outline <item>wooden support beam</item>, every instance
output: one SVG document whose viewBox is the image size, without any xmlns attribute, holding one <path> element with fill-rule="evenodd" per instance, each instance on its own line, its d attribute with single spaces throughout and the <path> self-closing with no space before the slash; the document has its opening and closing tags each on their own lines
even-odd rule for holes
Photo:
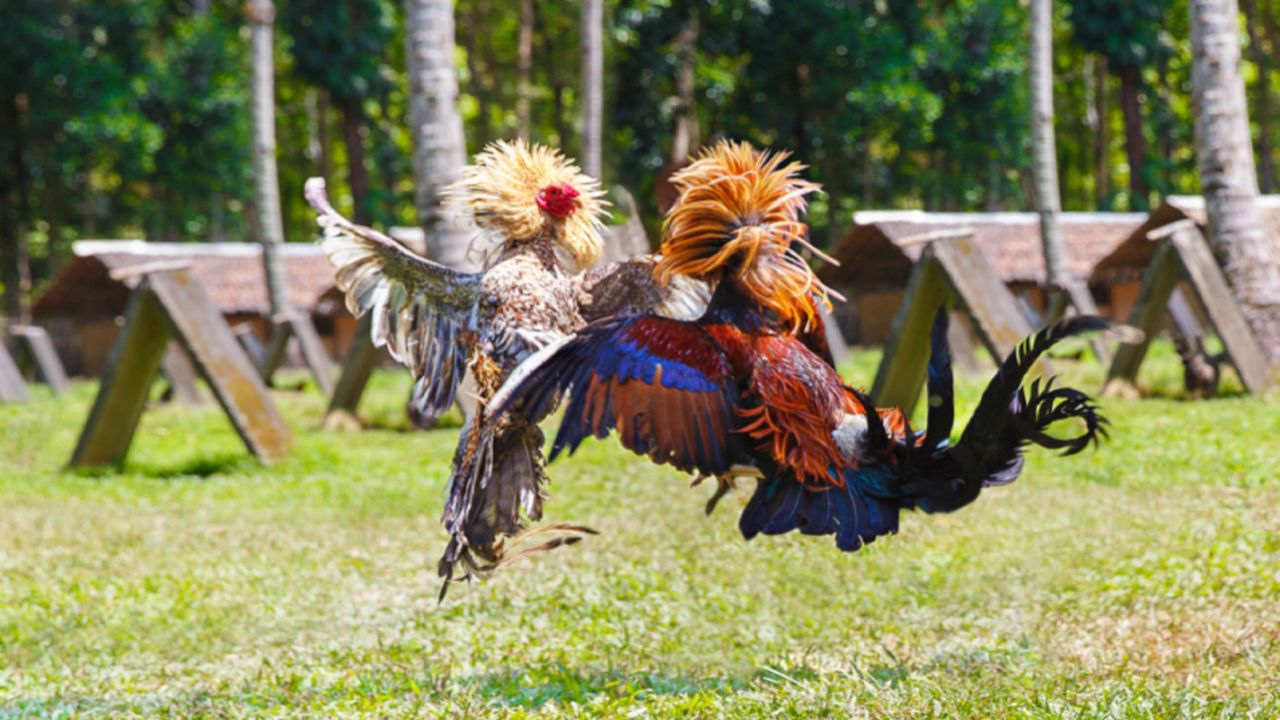
<svg viewBox="0 0 1280 720">
<path fill-rule="evenodd" d="M 149 394 L 150 385 L 160 367 L 170 339 L 176 337 L 214 393 L 216 399 L 251 452 L 265 463 L 281 458 L 289 451 L 292 439 L 256 371 L 235 340 L 222 317 L 198 283 L 183 268 L 157 270 L 147 274 L 130 299 L 125 322 L 112 349 L 99 391 L 70 463 L 72 467 L 123 465 Z"/>
<path fill-rule="evenodd" d="M 297 339 L 304 361 L 308 367 L 318 387 L 326 397 L 332 397 L 335 387 L 334 366 L 326 351 L 310 315 L 299 312 L 290 313 L 288 321 L 292 336 Z"/>
<path fill-rule="evenodd" d="M 849 347 L 838 326 L 835 318 L 830 311 L 820 304 L 819 311 L 824 327 L 827 342 L 837 366 L 846 362 L 850 355 Z"/>
<path fill-rule="evenodd" d="M 912 272 L 899 309 L 895 315 L 871 391 L 874 402 L 881 407 L 899 407 L 909 414 L 917 402 L 926 377 L 931 324 L 938 309 L 948 303 L 950 294 L 945 281 L 940 276 L 943 271 L 931 257 L 922 257 Z"/>
<path fill-rule="evenodd" d="M 372 372 L 378 361 L 379 352 L 373 345 L 371 340 L 372 322 L 372 313 L 367 313 L 359 322 L 350 348 L 342 366 L 324 421 L 326 427 L 352 429 L 360 427 L 357 412 L 359 403 Z"/>
<path fill-rule="evenodd" d="M 1177 333 L 1185 339 L 1193 346 L 1196 339 L 1204 336 L 1204 329 L 1188 299 L 1179 286 L 1175 286 L 1170 295 L 1167 305 L 1169 316 Z"/>
<path fill-rule="evenodd" d="M 966 315 L 979 339 L 998 362 L 1034 330 L 1019 308 L 1015 299 L 970 236 L 942 236 L 929 241 L 911 275 L 901 306 L 895 316 L 871 393 L 875 402 L 882 407 L 900 407 L 908 414 L 914 409 L 925 381 L 929 352 L 930 329 L 937 310 L 945 306 L 953 307 Z"/>
<path fill-rule="evenodd" d="M 1270 371 L 1265 355 L 1252 333 L 1201 231 L 1196 226 L 1185 226 L 1170 236 L 1170 241 L 1177 252 L 1184 274 L 1208 315 L 1246 389 L 1254 395 L 1265 391 L 1270 383 Z"/>
<path fill-rule="evenodd" d="M 1063 285 L 1063 290 L 1070 306 L 1080 315 L 1100 315 L 1099 310 L 1086 282 L 1079 280 L 1067 280 Z M 1112 358 L 1108 342 L 1103 337 L 1099 336 L 1090 339 L 1090 345 L 1096 358 L 1100 364 L 1109 366 Z"/>
<path fill-rule="evenodd" d="M 70 384 L 67 374 L 48 333 L 44 328 L 36 326 L 14 325 L 9 328 L 10 333 L 24 350 L 34 365 L 38 376 L 50 389 L 54 395 L 60 395 L 69 390 Z"/>
<path fill-rule="evenodd" d="M 8 403 L 25 402 L 29 400 L 30 396 L 24 377 L 3 343 L 0 343 L 0 403 Z"/>
<path fill-rule="evenodd" d="M 259 366 L 259 374 L 270 387 L 274 375 L 284 363 L 287 354 L 288 344 L 292 336 L 292 328 L 289 322 L 273 317 L 269 338 L 264 350 L 263 358 Z"/>
<path fill-rule="evenodd" d="M 261 376 L 268 383 L 284 361 L 290 341 L 297 339 L 303 359 L 318 387 L 327 397 L 331 397 L 335 389 L 334 369 L 310 316 L 295 310 L 273 319 L 271 338 L 259 366 Z"/>
<path fill-rule="evenodd" d="M 1012 295 L 980 249 L 970 238 L 960 238 L 943 242 L 935 242 L 929 247 L 943 271 L 942 277 L 947 281 L 960 309 L 967 314 L 979 338 L 998 363 L 1035 330 L 1019 311 Z"/>
<path fill-rule="evenodd" d="M 183 404 L 192 406 L 203 404 L 205 398 L 197 386 L 198 371 L 182 345 L 176 341 L 170 340 L 161 361 L 160 369 L 169 384 L 173 397 Z"/>
<path fill-rule="evenodd" d="M 125 322 L 108 357 L 107 367 L 100 382 L 99 391 L 71 459 L 70 467 L 118 466 L 123 464 L 148 398 L 149 390 L 172 332 L 158 298 L 143 287 L 133 293 L 125 314 Z"/>
<path fill-rule="evenodd" d="M 980 343 L 965 314 L 961 312 L 951 311 L 947 337 L 952 357 L 953 367 L 967 374 L 976 374 L 994 367 L 980 362 L 977 352 Z"/>
<path fill-rule="evenodd" d="M 1160 331 L 1163 319 L 1170 306 L 1179 279 L 1185 277 L 1191 289 L 1204 308 L 1215 331 L 1223 343 L 1229 357 L 1247 391 L 1255 394 L 1264 391 L 1270 384 L 1269 370 L 1264 354 L 1254 338 L 1202 233 L 1193 223 L 1184 220 L 1152 232 L 1149 237 L 1158 243 L 1151 264 L 1148 268 L 1130 322 L 1146 334 L 1140 343 L 1124 343 L 1117 349 L 1108 376 L 1108 392 L 1119 391 L 1118 383 L 1134 384 L 1151 339 Z M 1185 333 L 1181 326 L 1189 321 L 1182 317 L 1179 330 Z"/>
<path fill-rule="evenodd" d="M 1155 250 L 1150 264 L 1145 272 L 1138 298 L 1131 313 L 1128 324 L 1142 331 L 1143 338 L 1137 343 L 1121 343 L 1115 351 L 1108 375 L 1106 393 L 1111 394 L 1120 390 L 1123 385 L 1133 386 L 1136 382 L 1137 374 L 1152 339 L 1159 334 L 1166 307 L 1179 277 L 1178 262 L 1174 252 L 1168 243 L 1160 243 Z"/>
<path fill-rule="evenodd" d="M 248 324 L 240 324 L 231 329 L 234 336 L 255 367 L 261 368 L 264 364 L 267 353 L 266 349 L 258 337 L 253 327 Z"/>
</svg>

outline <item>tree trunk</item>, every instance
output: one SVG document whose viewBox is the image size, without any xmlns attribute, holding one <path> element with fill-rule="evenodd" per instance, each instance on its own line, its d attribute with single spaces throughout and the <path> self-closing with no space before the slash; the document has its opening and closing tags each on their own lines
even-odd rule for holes
<svg viewBox="0 0 1280 720">
<path fill-rule="evenodd" d="M 602 167 L 603 78 L 603 0 L 582 0 L 581 13 L 582 67 L 581 113 L 582 135 L 581 157 L 583 169 L 587 174 L 601 179 Z"/>
<path fill-rule="evenodd" d="M 313 162 L 313 172 L 318 176 L 328 178 L 329 174 L 327 93 L 317 88 L 308 88 L 304 100 L 307 117 L 307 157 Z"/>
<path fill-rule="evenodd" d="M 517 97 L 516 102 L 517 132 L 520 139 L 528 141 L 531 135 L 531 110 L 533 51 L 533 41 L 535 18 L 535 9 L 534 0 L 520 0 L 520 20 L 517 44 Z"/>
<path fill-rule="evenodd" d="M 1052 55 L 1052 0 L 1030 0 L 1031 45 L 1031 83 L 1033 174 L 1037 209 L 1039 213 L 1045 269 L 1045 286 L 1055 291 L 1066 280 L 1063 244 L 1059 224 L 1060 204 L 1054 123 Z"/>
<path fill-rule="evenodd" d="M 25 323 L 27 312 L 27 295 L 30 289 L 30 276 L 27 234 L 30 228 L 31 204 L 30 200 L 29 173 L 23 154 L 25 147 L 23 132 L 28 111 L 26 95 L 17 94 L 7 99 L 13 135 L 11 139 L 10 173 L 14 191 L 12 210 L 0 230 L 3 234 L 1 251 L 3 266 L 0 277 L 4 285 L 4 313 Z"/>
<path fill-rule="evenodd" d="M 355 97 L 341 101 L 340 105 L 344 146 L 346 150 L 348 182 L 354 203 L 354 213 L 356 221 L 362 224 L 368 224 L 370 215 L 368 206 L 369 196 L 369 176 L 363 139 L 364 118 L 360 100 Z"/>
<path fill-rule="evenodd" d="M 1271 52 L 1264 45 L 1263 19 L 1259 12 L 1257 0 L 1244 0 L 1243 5 L 1249 37 L 1249 54 L 1258 75 L 1255 87 L 1253 108 L 1259 130 L 1256 145 L 1259 184 L 1262 194 L 1273 193 L 1277 186 L 1277 177 L 1272 148 L 1273 118 L 1271 103 Z M 1263 11 L 1268 11 L 1270 7 L 1264 7 Z"/>
<path fill-rule="evenodd" d="M 274 94 L 273 26 L 275 11 L 272 0 L 250 0 L 246 8 L 251 30 L 252 119 L 254 144 L 253 160 L 255 184 L 255 210 L 258 215 L 259 240 L 263 246 L 263 259 L 272 316 L 286 312 L 288 308 L 287 282 L 280 251 L 284 238 L 277 173 Z"/>
<path fill-rule="evenodd" d="M 1109 97 L 1107 63 L 1105 56 L 1098 55 L 1095 62 L 1094 99 L 1095 132 L 1093 151 L 1095 208 L 1099 210 L 1111 210 L 1110 192 L 1110 146 Z"/>
<path fill-rule="evenodd" d="M 699 21 L 696 15 L 690 17 L 676 38 L 678 65 L 676 76 L 677 105 L 675 109 L 675 123 L 670 160 L 672 167 L 680 167 L 697 147 L 699 141 L 694 106 L 696 47 L 699 33 Z"/>
<path fill-rule="evenodd" d="M 415 203 L 420 223 L 424 230 L 429 257 L 454 267 L 470 267 L 467 260 L 468 234 L 445 217 L 442 211 L 442 189 L 457 177 L 466 160 L 466 150 L 461 117 L 457 106 L 458 84 L 454 58 L 455 38 L 452 0 L 405 0 L 407 59 L 410 88 L 409 119 L 414 146 L 413 161 L 415 188 Z"/>
<path fill-rule="evenodd" d="M 1274 230 L 1267 232 L 1256 203 L 1258 192 L 1250 136 L 1244 84 L 1240 69 L 1241 59 L 1237 0 L 1191 0 L 1189 7 L 1191 17 L 1196 150 L 1211 239 L 1222 256 L 1237 299 L 1253 331 L 1273 365 L 1280 364 L 1280 248 Z"/>
<path fill-rule="evenodd" d="M 1121 87 L 1121 103 L 1124 120 L 1126 139 L 1126 149 L 1129 168 L 1130 210 L 1147 210 L 1149 203 L 1148 190 L 1144 175 L 1147 153 L 1147 147 L 1140 104 L 1141 84 L 1140 68 L 1133 65 L 1124 65 L 1119 68 Z"/>
<path fill-rule="evenodd" d="M 491 117 L 490 98 L 488 90 L 485 86 L 481 63 L 481 53 L 479 47 L 479 36 L 487 31 L 483 21 L 484 13 L 482 3 L 473 0 L 466 4 L 467 10 L 465 18 L 466 31 L 463 35 L 463 44 L 466 60 L 469 93 L 477 101 L 477 126 L 472 129 L 477 130 L 481 142 L 488 142 L 493 136 Z"/>
<path fill-rule="evenodd" d="M 566 119 L 565 84 L 557 79 L 553 79 L 552 84 L 553 116 L 559 145 L 563 147 L 571 134 L 568 120 Z"/>
</svg>

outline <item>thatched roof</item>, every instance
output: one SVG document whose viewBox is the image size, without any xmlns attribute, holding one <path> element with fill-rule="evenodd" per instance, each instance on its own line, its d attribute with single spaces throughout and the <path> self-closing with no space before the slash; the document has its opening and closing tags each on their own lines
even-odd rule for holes
<svg viewBox="0 0 1280 720">
<path fill-rule="evenodd" d="M 1096 264 L 1089 278 L 1094 282 L 1120 282 L 1140 280 L 1151 260 L 1155 246 L 1147 237 L 1148 233 L 1163 226 L 1189 218 L 1203 229 L 1207 223 L 1203 196 L 1169 196 L 1149 217 L 1146 221 L 1136 228 L 1116 247 Z M 1259 206 L 1265 222 L 1276 232 L 1280 232 L 1280 194 L 1259 197 Z"/>
<path fill-rule="evenodd" d="M 930 233 L 969 228 L 997 272 L 1006 283 L 1041 283 L 1044 275 L 1038 214 L 1032 213 L 932 213 L 921 211 L 865 211 L 854 214 L 854 226 L 832 253 L 842 265 L 821 267 L 818 274 L 829 285 L 861 288 L 871 290 L 904 286 L 925 245 L 919 238 Z M 1109 253 L 1146 219 L 1146 215 L 1126 213 L 1087 213 L 1067 212 L 1060 215 L 1060 223 L 1067 256 L 1067 271 L 1076 278 L 1087 277 L 1097 261 Z"/>
<path fill-rule="evenodd" d="M 202 284 L 222 314 L 269 314 L 269 302 L 264 279 L 260 245 L 247 243 L 152 243 L 139 240 L 91 240 L 76 242 L 73 247 L 74 257 L 60 269 L 32 306 L 33 317 L 75 316 L 96 317 L 117 315 L 124 310 L 133 280 L 117 280 L 110 277 L 113 271 L 150 263 L 173 262 L 186 264 L 194 278 Z M 285 244 L 282 252 L 289 285 L 289 300 L 296 308 L 310 309 L 334 283 L 334 273 L 320 248 L 310 244 Z"/>
</svg>

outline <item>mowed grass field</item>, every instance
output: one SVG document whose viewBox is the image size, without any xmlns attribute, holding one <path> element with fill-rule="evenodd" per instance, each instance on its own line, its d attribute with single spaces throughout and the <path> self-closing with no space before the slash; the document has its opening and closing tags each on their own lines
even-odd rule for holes
<svg viewBox="0 0 1280 720">
<path fill-rule="evenodd" d="M 475 587 L 457 586 L 439 606 L 434 564 L 445 540 L 438 522 L 456 426 L 425 433 L 404 430 L 405 376 L 380 373 L 362 413 L 383 428 L 352 434 L 317 429 L 324 402 L 314 390 L 274 394 L 297 437 L 296 453 L 269 469 L 250 460 L 218 410 L 157 406 L 146 413 L 124 472 L 90 475 L 62 471 L 96 388 L 82 383 L 68 397 L 0 407 L 0 717 L 497 717 L 707 718 L 839 717 L 1092 718 L 1280 717 L 1280 397 L 1181 401 L 1177 362 L 1163 346 L 1143 380 L 1165 398 L 1103 401 L 1115 425 L 1102 450 L 1064 459 L 1033 451 L 1022 479 L 952 516 L 906 515 L 901 532 L 855 554 L 838 553 L 830 539 L 789 536 L 743 541 L 735 526 L 744 490 L 704 517 L 708 488 L 599 441 L 555 465 L 546 521 L 580 522 L 602 530 L 600 537 L 517 564 Z M 1071 382 L 1095 391 L 1102 380 L 1096 365 L 1063 361 L 1057 364 Z M 863 352 L 845 374 L 856 384 L 869 384 L 878 356 Z M 962 414 L 971 409 L 985 377 L 962 379 Z"/>
</svg>

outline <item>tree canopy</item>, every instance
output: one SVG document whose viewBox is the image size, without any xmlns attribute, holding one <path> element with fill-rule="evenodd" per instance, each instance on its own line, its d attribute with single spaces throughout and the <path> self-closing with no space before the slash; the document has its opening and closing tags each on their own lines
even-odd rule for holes
<svg viewBox="0 0 1280 720">
<path fill-rule="evenodd" d="M 827 191 L 812 215 L 818 239 L 838 237 L 854 209 L 911 206 L 944 211 L 1029 208 L 1028 36 L 1026 7 L 1017 0 L 606 0 L 604 175 L 634 192 L 647 223 L 656 224 L 663 179 L 672 167 L 677 128 L 698 143 L 731 136 L 792 150 Z M 6 288 L 25 281 L 17 269 L 26 256 L 36 288 L 80 237 L 136 237 L 172 241 L 247 240 L 249 199 L 248 46 L 241 2 L 189 0 L 95 0 L 73 3 L 3 0 L 9 32 L 0 84 L 0 257 Z M 1196 191 L 1186 0 L 1071 0 L 1055 5 L 1056 124 L 1063 205 L 1067 210 L 1142 208 L 1166 193 Z M 401 4 L 390 0 L 278 0 L 276 59 L 279 155 L 286 233 L 294 241 L 310 240 L 314 228 L 301 196 L 302 182 L 310 174 L 328 174 L 336 199 L 354 211 L 352 194 L 364 194 L 357 213 L 378 224 L 414 224 Z M 471 0 L 456 4 L 461 103 L 469 151 L 519 133 L 521 0 Z M 578 154 L 579 7 L 561 0 L 533 0 L 528 135 Z M 1251 40 L 1265 59 L 1277 40 L 1274 4 L 1249 3 Z M 1253 119 L 1260 164 L 1273 167 L 1276 129 L 1268 104 Z M 1277 73 L 1251 64 L 1246 72 L 1252 98 L 1274 93 Z"/>
</svg>

